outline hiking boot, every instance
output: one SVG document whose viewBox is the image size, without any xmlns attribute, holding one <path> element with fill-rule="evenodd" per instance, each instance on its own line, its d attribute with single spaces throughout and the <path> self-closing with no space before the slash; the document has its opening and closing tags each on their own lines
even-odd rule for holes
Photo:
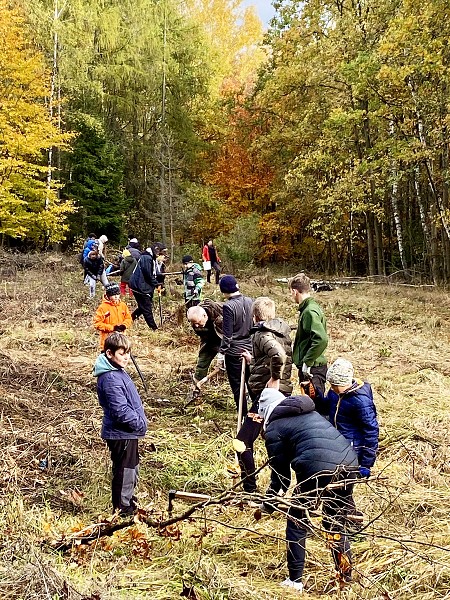
<svg viewBox="0 0 450 600">
<path fill-rule="evenodd" d="M 302 582 L 300 581 L 293 581 L 289 578 L 286 579 L 286 580 L 280 583 L 280 586 L 288 588 L 291 588 L 299 592 L 300 594 L 303 593 L 304 587 Z"/>
</svg>

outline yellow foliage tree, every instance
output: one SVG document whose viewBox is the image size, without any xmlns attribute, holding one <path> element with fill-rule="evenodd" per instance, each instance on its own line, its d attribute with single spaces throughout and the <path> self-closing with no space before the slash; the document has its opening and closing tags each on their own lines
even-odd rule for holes
<svg viewBox="0 0 450 600">
<path fill-rule="evenodd" d="M 27 38 L 23 17 L 17 9 L 11 8 L 7 0 L 0 0 L 0 233 L 15 238 L 26 238 L 36 241 L 55 242 L 63 239 L 67 226 L 65 222 L 65 216 L 75 210 L 71 202 L 60 202 L 57 192 L 57 181 L 47 182 L 48 168 L 46 161 L 46 151 L 52 147 L 66 148 L 71 138 L 70 134 L 62 134 L 52 120 L 45 106 L 45 100 L 50 91 L 50 78 L 42 56 Z"/>
</svg>

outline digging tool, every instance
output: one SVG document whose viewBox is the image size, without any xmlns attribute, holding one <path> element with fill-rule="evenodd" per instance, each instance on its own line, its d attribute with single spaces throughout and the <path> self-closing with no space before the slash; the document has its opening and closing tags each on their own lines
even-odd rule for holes
<svg viewBox="0 0 450 600">
<path fill-rule="evenodd" d="M 142 382 L 146 393 L 148 393 L 148 389 L 143 375 L 141 370 L 138 365 L 136 360 L 133 354 L 130 353 L 130 357 Z"/>
<path fill-rule="evenodd" d="M 242 356 L 241 371 L 241 376 L 239 397 L 238 414 L 237 422 L 236 435 L 238 435 L 240 430 L 242 426 L 243 412 L 243 408 L 245 397 L 245 381 L 246 361 L 244 356 Z M 233 480 L 239 476 L 240 469 L 239 458 L 239 453 L 246 451 L 246 446 L 244 442 L 235 438 L 233 441 L 233 445 L 235 452 L 235 465 L 236 471 L 232 473 Z"/>
<path fill-rule="evenodd" d="M 163 324 L 163 314 L 162 309 L 161 292 L 162 294 L 161 286 L 158 286 L 157 290 L 159 306 L 160 324 L 161 328 Z"/>
<path fill-rule="evenodd" d="M 169 275 L 178 275 L 183 274 L 183 271 L 179 271 L 181 272 L 164 272 L 163 274 L 164 276 Z"/>
<path fill-rule="evenodd" d="M 184 409 L 188 407 L 191 403 L 195 401 L 200 397 L 201 393 L 201 387 L 210 379 L 215 375 L 222 370 L 220 367 L 215 367 L 209 374 L 200 380 L 196 382 L 194 375 L 192 375 L 193 384 L 195 388 L 189 392 L 188 397 L 188 401 L 183 408 Z"/>
<path fill-rule="evenodd" d="M 240 388 L 239 399 L 238 412 L 237 429 L 236 434 L 238 434 L 242 426 L 243 410 L 244 401 L 245 397 L 245 379 L 246 365 L 246 361 L 244 357 L 242 357 L 241 370 L 241 375 Z"/>
</svg>

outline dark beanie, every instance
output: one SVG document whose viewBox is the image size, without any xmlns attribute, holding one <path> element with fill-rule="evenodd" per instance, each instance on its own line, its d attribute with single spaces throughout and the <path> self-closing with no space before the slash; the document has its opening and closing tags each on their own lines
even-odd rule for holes
<svg viewBox="0 0 450 600">
<path fill-rule="evenodd" d="M 239 287 L 236 280 L 234 276 L 230 275 L 227 275 L 220 278 L 219 285 L 221 293 L 230 294 L 239 291 Z"/>
<path fill-rule="evenodd" d="M 193 257 L 190 255 L 184 255 L 182 259 L 182 263 L 185 264 L 192 262 L 193 262 Z"/>
<path fill-rule="evenodd" d="M 105 288 L 105 292 L 106 296 L 110 297 L 116 295 L 120 295 L 120 289 L 118 284 L 116 283 L 109 283 Z"/>
</svg>

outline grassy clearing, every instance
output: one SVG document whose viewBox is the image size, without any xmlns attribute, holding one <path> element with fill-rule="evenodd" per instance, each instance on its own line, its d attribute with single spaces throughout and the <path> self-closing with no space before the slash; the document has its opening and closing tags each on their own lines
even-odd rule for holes
<svg viewBox="0 0 450 600">
<path fill-rule="evenodd" d="M 54 552 L 41 542 L 75 531 L 109 515 L 109 458 L 99 435 L 101 417 L 91 371 L 99 346 L 90 322 L 97 303 L 90 302 L 76 266 L 58 256 L 33 256 L 1 261 L 3 271 L 0 286 L 1 331 L 0 366 L 0 525 L 1 537 L 0 594 L 4 599 L 171 599 L 183 596 L 195 600 L 295 598 L 277 585 L 286 575 L 283 519 L 275 516 L 256 520 L 252 511 L 238 506 L 212 507 L 165 533 L 138 524 L 86 547 L 77 546 L 66 556 Z M 373 383 L 381 426 L 381 448 L 373 480 L 356 490 L 358 505 L 365 511 L 367 527 L 355 537 L 353 545 L 358 580 L 345 592 L 336 591 L 330 557 L 316 520 L 316 532 L 308 541 L 306 597 L 450 599 L 450 527 L 448 520 L 450 469 L 450 299 L 445 292 L 410 288 L 367 285 L 320 294 L 331 334 L 329 360 L 343 355 L 353 361 L 359 374 Z M 233 484 L 228 470 L 233 466 L 234 405 L 226 381 L 218 378 L 208 386 L 204 404 L 185 409 L 191 369 L 196 360 L 197 340 L 184 322 L 178 323 L 180 290 L 171 284 L 173 294 L 163 299 L 166 322 L 163 329 L 151 333 L 142 321 L 132 330 L 134 352 L 147 379 L 149 391 L 146 395 L 137 377 L 132 374 L 142 394 L 151 425 L 142 446 L 140 501 L 154 519 L 167 517 L 167 490 L 175 488 L 216 494 Z M 293 325 L 296 321 L 296 307 L 290 303 L 286 290 L 266 273 L 242 280 L 242 291 L 250 296 L 269 295 L 276 300 L 279 314 Z M 265 462 L 264 445 L 257 441 L 257 464 Z M 264 490 L 268 477 L 267 469 L 260 474 L 260 489 Z M 219 298 L 215 285 L 207 287 L 208 296 Z M 177 501 L 175 511 L 182 512 L 187 506 Z"/>
</svg>

